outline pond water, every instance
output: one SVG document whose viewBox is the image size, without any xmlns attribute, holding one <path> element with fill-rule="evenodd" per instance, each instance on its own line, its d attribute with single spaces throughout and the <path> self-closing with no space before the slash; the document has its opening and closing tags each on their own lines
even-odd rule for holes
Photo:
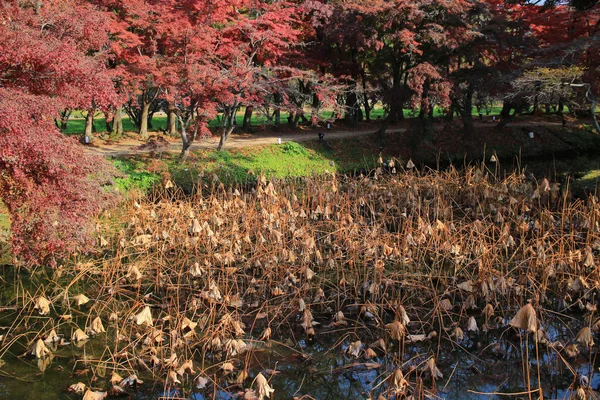
<svg viewBox="0 0 600 400">
<path fill-rule="evenodd" d="M 310 340 L 303 338 L 281 342 L 275 339 L 266 344 L 259 344 L 240 359 L 250 373 L 246 388 L 258 372 L 265 374 L 274 390 L 273 399 L 307 398 L 322 399 L 372 399 L 381 394 L 386 398 L 394 398 L 389 390 L 389 377 L 398 368 L 400 349 L 398 343 L 392 343 L 385 353 L 378 351 L 377 357 L 369 359 L 350 357 L 345 352 L 354 334 L 354 329 L 343 329 L 317 335 Z M 417 344 L 405 344 L 402 360 L 403 370 L 414 370 L 413 375 L 404 375 L 409 379 L 421 381 L 424 395 L 429 398 L 458 399 L 477 399 L 506 398 L 509 393 L 522 393 L 508 398 L 524 398 L 523 364 L 525 335 L 520 338 L 509 329 L 492 329 L 485 333 L 471 333 L 459 342 L 430 340 Z M 54 349 L 53 357 L 40 360 L 8 352 L 2 358 L 5 363 L 0 370 L 0 399 L 38 399 L 42 400 L 81 399 L 80 395 L 67 392 L 69 385 L 78 382 L 101 387 L 110 370 L 106 365 L 98 364 L 99 357 L 114 345 L 109 339 L 114 333 L 115 326 L 108 326 L 106 334 L 99 335 L 78 346 L 72 344 Z M 127 397 L 139 399 L 234 399 L 243 397 L 243 386 L 235 383 L 236 373 L 223 379 L 219 385 L 208 384 L 206 389 L 199 390 L 188 384 L 165 390 L 164 383 L 141 371 L 139 376 L 146 383 L 127 390 Z M 562 399 L 571 397 L 573 384 L 578 380 L 568 368 L 563 366 L 557 351 L 540 344 L 538 348 L 540 364 L 541 380 L 545 398 Z M 597 390 L 600 385 L 600 376 L 596 372 L 599 365 L 594 348 L 591 354 L 585 351 L 568 361 L 576 373 L 590 380 L 590 387 Z M 559 319 L 546 322 L 548 341 L 564 340 L 568 342 L 573 333 L 570 326 Z M 530 333 L 528 347 L 531 372 L 531 388 L 537 387 L 536 347 Z M 433 356 L 437 357 L 437 366 L 444 376 L 434 381 L 424 368 L 427 360 Z M 492 393 L 504 393 L 500 397 Z M 199 362 L 196 367 L 202 369 Z"/>
<path fill-rule="evenodd" d="M 97 390 L 107 390 L 113 368 L 124 374 L 134 371 L 144 383 L 125 389 L 122 397 L 140 399 L 242 399 L 260 372 L 268 379 L 275 399 L 400 399 L 412 395 L 416 398 L 445 399 L 537 398 L 540 383 L 545 398 L 566 399 L 579 387 L 592 399 L 600 384 L 596 344 L 587 349 L 575 337 L 583 327 L 593 327 L 592 337 L 597 340 L 597 293 L 600 277 L 594 263 L 583 260 L 586 253 L 597 259 L 600 243 L 595 231 L 579 225 L 586 213 L 600 214 L 595 205 L 576 204 L 578 208 L 549 219 L 550 209 L 534 214 L 528 209 L 541 205 L 530 193 L 535 187 L 529 182 L 518 182 L 512 194 L 490 186 L 463 197 L 462 193 L 485 179 L 475 173 L 457 184 L 449 173 L 438 186 L 420 177 L 410 178 L 422 186 L 417 211 L 425 213 L 409 222 L 401 207 L 390 213 L 385 196 L 396 200 L 413 186 L 389 189 L 372 183 L 349 184 L 362 201 L 373 192 L 371 208 L 359 204 L 353 218 L 352 241 L 336 230 L 343 221 L 311 215 L 317 202 L 251 198 L 235 220 L 236 234 L 218 236 L 230 223 L 206 205 L 224 203 L 223 198 L 189 205 L 178 203 L 136 205 L 122 231 L 130 235 L 115 242 L 114 249 L 106 250 L 106 265 L 97 260 L 57 275 L 51 269 L 25 273 L 8 266 L 2 268 L 0 298 L 0 399 L 81 399 L 83 395 L 68 392 L 68 387 L 80 381 Z M 195 373 L 181 373 L 181 383 L 165 384 L 165 372 L 141 363 L 143 356 L 128 358 L 150 334 L 130 322 L 142 305 L 150 304 L 157 325 L 171 336 L 160 343 L 177 343 L 175 323 L 181 310 L 193 314 L 198 338 L 224 316 L 245 323 L 245 331 L 236 336 L 249 347 L 241 355 L 206 350 L 207 338 L 200 344 L 189 338 L 181 359 L 193 359 Z M 281 200 L 281 225 L 301 222 L 285 220 L 292 210 L 308 210 L 303 232 L 295 227 L 286 244 L 296 253 L 273 255 L 268 243 L 277 243 L 276 224 L 267 226 L 258 238 L 248 236 L 246 254 L 242 250 L 238 265 L 222 261 L 230 256 L 218 246 L 231 248 L 242 225 L 253 218 L 260 222 L 245 229 L 262 229 L 273 211 L 257 206 L 261 201 L 270 206 Z M 54 326 L 65 339 L 95 316 L 102 316 L 106 330 L 77 345 L 68 343 L 52 348 L 52 355 L 39 360 L 25 354 L 33 339 L 44 336 Z M 481 221 L 465 217 L 488 198 L 505 208 L 506 220 L 512 221 L 511 233 L 522 243 L 509 253 L 502 221 L 486 221 L 491 228 L 480 235 Z M 509 326 L 510 318 L 528 301 L 539 302 L 540 287 L 549 294 L 539 312 L 545 333 L 537 338 Z M 209 252 L 196 254 L 195 261 L 211 257 L 191 278 L 189 255 L 181 250 L 203 231 Z M 397 299 L 410 308 L 411 320 L 401 338 L 393 338 L 385 324 L 399 318 Z M 306 298 L 319 325 L 313 337 L 302 320 L 307 316 L 295 303 Z M 51 318 L 34 311 L 32 301 L 43 294 L 55 299 Z M 381 227 L 394 225 L 394 230 L 380 228 L 384 233 L 374 231 L 368 220 L 383 209 Z M 502 282 L 512 278 L 509 289 L 483 294 L 481 287 Z M 453 234 L 442 220 L 447 203 L 457 207 L 449 212 L 448 226 L 466 218 Z M 332 182 L 316 183 L 316 199 L 337 196 L 337 190 L 321 193 Z M 408 231 L 415 233 L 423 230 L 420 246 L 401 243 Z M 71 305 L 73 295 L 86 292 L 93 298 L 90 305 Z M 273 330 L 272 339 L 258 340 L 267 318 Z M 549 264 L 563 275 L 550 285 L 547 281 L 559 273 L 539 272 Z M 494 302 L 497 313 L 493 319 L 483 314 L 484 305 Z M 434 195 L 444 183 L 454 202 Z M 344 310 L 346 324 L 333 325 L 332 316 Z M 309 265 L 317 271 L 321 283 L 308 282 Z M 175 349 L 166 344 L 159 354 L 162 363 Z M 233 306 L 222 298 L 239 295 L 242 306 Z M 235 370 L 228 375 L 216 365 L 232 362 Z M 457 282 L 477 282 L 478 288 L 460 289 Z M 139 265 L 142 271 L 135 284 L 130 267 Z M 316 245 L 321 246 L 318 255 L 300 258 Z M 273 189 L 271 193 L 289 191 L 296 198 L 297 187 Z M 189 222 L 205 211 L 204 225 Z M 208 379 L 203 388 L 196 387 L 196 375 Z M 272 308 L 268 317 L 258 318 L 261 307 Z M 379 314 L 370 316 L 370 301 L 379 306 Z M 574 233 L 565 237 L 560 217 Z M 394 381 L 398 369 L 409 384 Z M 443 297 L 451 305 L 442 311 L 438 301 Z M 343 283 L 338 275 L 355 279 L 354 285 Z M 409 255 L 423 264 L 411 269 Z M 236 381 L 242 370 L 249 374 L 241 383 Z M 121 312 L 115 321 L 107 316 L 113 311 Z M 352 209 L 359 200 L 338 206 Z M 299 237 L 317 225 L 311 237 Z M 511 205 L 509 195 L 522 196 Z M 487 256 L 490 260 L 487 271 L 482 264 Z M 477 323 L 470 332 L 466 321 Z M 463 326 L 462 335 L 451 333 Z M 570 240 L 557 246 L 563 236 Z M 130 336 L 125 340 L 117 338 L 124 333 Z M 237 207 L 235 198 L 227 207 Z M 356 355 L 351 354 L 359 339 Z"/>
</svg>

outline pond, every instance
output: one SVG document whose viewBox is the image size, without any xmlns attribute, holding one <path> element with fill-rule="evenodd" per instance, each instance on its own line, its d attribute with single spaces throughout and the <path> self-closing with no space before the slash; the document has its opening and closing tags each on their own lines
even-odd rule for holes
<svg viewBox="0 0 600 400">
<path fill-rule="evenodd" d="M 538 398 L 540 385 L 545 398 L 569 398 L 574 392 L 591 399 L 600 384 L 597 374 L 598 294 L 600 283 L 597 260 L 600 249 L 599 206 L 595 200 L 564 202 L 558 184 L 540 179 L 539 183 L 515 174 L 499 179 L 480 167 L 423 174 L 407 170 L 399 176 L 359 178 L 328 176 L 290 182 L 260 181 L 256 188 L 225 188 L 215 184 L 209 192 L 186 198 L 165 197 L 134 201 L 98 222 L 98 249 L 94 255 L 77 256 L 55 269 L 41 267 L 31 270 L 3 267 L 0 316 L 0 398 L 73 399 L 113 398 L 168 399 L 292 398 L 337 399 L 443 398 L 448 399 Z M 79 381 L 87 387 L 76 393 L 68 389 Z"/>
<path fill-rule="evenodd" d="M 310 341 L 301 340 L 291 348 L 275 341 L 256 350 L 245 362 L 252 373 L 272 371 L 270 385 L 275 389 L 274 398 L 294 398 L 337 399 L 369 399 L 375 393 L 386 394 L 386 381 L 398 366 L 398 358 L 394 355 L 380 355 L 371 359 L 347 357 L 341 350 L 348 347 L 349 341 L 334 342 L 335 335 L 327 334 Z M 493 347 L 502 340 L 496 335 L 474 335 L 454 345 L 446 344 L 439 350 L 442 355 L 437 364 L 445 376 L 434 382 L 424 374 L 425 394 L 433 398 L 456 399 L 489 399 L 492 393 L 520 393 L 523 385 L 522 370 L 522 355 L 517 342 L 506 341 L 501 350 L 485 351 L 484 346 Z M 75 399 L 81 397 L 66 391 L 70 385 L 77 382 L 92 382 L 103 379 L 94 362 L 86 363 L 86 358 L 97 360 L 102 353 L 104 345 L 111 345 L 102 338 L 95 338 L 81 347 L 68 346 L 43 363 L 27 358 L 7 357 L 0 381 L 0 398 Z M 152 383 L 152 376 L 142 373 L 145 383 L 127 390 L 129 396 L 140 399 L 157 399 L 171 396 L 193 399 L 237 399 L 244 388 L 235 383 L 235 373 L 222 387 L 199 390 L 190 386 L 167 390 L 159 383 Z M 566 368 L 557 368 L 557 356 L 543 348 L 541 357 L 542 381 L 546 398 L 569 398 L 569 388 L 574 378 Z M 417 369 L 437 350 L 434 343 L 406 347 L 404 365 L 414 365 Z M 580 376 L 591 377 L 591 387 L 598 388 L 600 381 L 592 366 L 598 367 L 594 354 L 583 354 L 572 364 Z M 536 362 L 532 358 L 531 368 L 536 369 Z M 535 353 L 535 346 L 531 346 L 530 351 Z M 532 379 L 532 388 L 538 384 Z"/>
</svg>

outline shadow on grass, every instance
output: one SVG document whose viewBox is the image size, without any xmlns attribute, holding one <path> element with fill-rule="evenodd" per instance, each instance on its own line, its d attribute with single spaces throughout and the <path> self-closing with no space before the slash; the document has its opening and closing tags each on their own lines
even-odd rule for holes
<svg viewBox="0 0 600 400">
<path fill-rule="evenodd" d="M 368 170 L 373 166 L 377 156 L 367 155 L 357 160 L 351 158 L 363 156 L 357 152 L 352 154 L 325 141 L 323 142 L 287 142 L 281 145 L 271 145 L 248 148 L 238 148 L 220 152 L 205 150 L 195 151 L 185 163 L 181 164 L 177 162 L 176 158 L 168 157 L 163 160 L 167 165 L 169 173 L 173 181 L 187 193 L 196 191 L 200 182 L 205 188 L 209 187 L 216 181 L 215 176 L 226 185 L 253 185 L 262 174 L 268 179 L 293 179 L 336 172 L 356 171 L 362 169 Z M 352 146 L 355 150 L 359 147 Z"/>
</svg>

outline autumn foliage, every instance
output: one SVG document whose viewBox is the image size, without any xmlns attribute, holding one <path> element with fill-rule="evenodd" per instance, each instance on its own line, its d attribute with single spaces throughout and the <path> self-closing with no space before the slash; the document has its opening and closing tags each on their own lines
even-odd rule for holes
<svg viewBox="0 0 600 400">
<path fill-rule="evenodd" d="M 92 229 L 91 220 L 112 197 L 102 189 L 101 184 L 109 178 L 106 162 L 98 158 L 84 155 L 74 139 L 67 138 L 58 132 L 50 117 L 55 111 L 45 98 L 0 88 L 0 194 L 12 218 L 13 253 L 26 261 L 32 262 L 51 261 L 56 257 L 78 249 L 83 250 L 89 248 Z M 37 110 L 32 116 L 31 109 Z"/>
<path fill-rule="evenodd" d="M 99 103 L 110 103 L 113 91 L 112 81 L 106 72 L 100 51 L 108 39 L 107 31 L 102 35 L 99 26 L 106 18 L 105 14 L 96 13 L 91 5 L 82 2 L 68 1 L 47 2 L 39 6 L 16 1 L 4 3 L 0 8 L 0 169 L 0 197 L 11 215 L 13 254 L 26 262 L 50 262 L 70 252 L 89 248 L 92 218 L 105 206 L 110 197 L 101 187 L 109 171 L 105 161 L 85 154 L 73 139 L 66 138 L 54 127 L 53 118 L 61 108 L 82 106 L 94 100 Z"/>
</svg>

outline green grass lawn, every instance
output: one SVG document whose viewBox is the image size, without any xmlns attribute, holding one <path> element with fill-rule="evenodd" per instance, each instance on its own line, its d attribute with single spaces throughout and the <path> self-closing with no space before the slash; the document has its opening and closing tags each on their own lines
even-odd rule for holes
<svg viewBox="0 0 600 400">
<path fill-rule="evenodd" d="M 85 127 L 85 119 L 80 117 L 73 117 L 69 119 L 68 126 L 64 133 L 68 135 L 74 135 L 83 134 Z M 156 131 L 165 130 L 167 126 L 167 117 L 162 115 L 153 117 L 151 127 L 149 127 L 149 131 Z M 101 112 L 94 118 L 94 123 L 97 132 L 106 132 L 106 125 L 105 118 Z M 137 131 L 138 129 L 128 116 L 123 115 L 123 127 L 124 131 L 133 132 Z M 266 119 L 263 115 L 255 115 L 251 120 L 251 125 L 256 126 L 263 124 Z M 209 128 L 218 128 L 220 121 L 219 119 L 215 119 L 209 122 Z M 243 114 L 236 116 L 236 124 L 240 127 L 243 123 Z M 283 116 L 282 114 L 282 120 L 286 121 Z M 287 113 L 284 117 L 287 118 Z"/>
<path fill-rule="evenodd" d="M 85 120 L 82 112 L 76 110 L 72 114 L 68 122 L 68 126 L 64 133 L 68 135 L 74 135 L 83 134 L 85 127 Z M 167 117 L 162 114 L 153 116 L 150 131 L 158 131 L 166 129 L 167 123 Z M 94 124 L 97 132 L 106 132 L 106 124 L 104 114 L 99 112 L 95 115 Z M 267 117 L 260 113 L 254 112 L 251 121 L 251 126 L 260 126 L 267 123 Z M 372 110 L 370 116 L 371 120 L 376 120 L 385 118 L 385 111 L 380 105 Z M 123 127 L 125 131 L 137 131 L 138 129 L 125 113 L 123 116 Z M 245 110 L 242 108 L 238 113 L 236 117 L 236 122 L 237 126 L 242 126 Z M 408 118 L 413 118 L 418 116 L 419 110 L 414 110 L 404 109 L 404 115 Z M 499 115 L 502 108 L 501 105 L 495 105 L 491 110 L 490 114 L 484 113 L 484 115 Z M 210 121 L 209 128 L 217 128 L 221 122 L 219 117 Z M 437 106 L 434 111 L 434 116 L 439 117 L 444 116 L 444 110 Z M 326 110 L 320 114 L 322 119 L 327 119 L 332 116 L 332 112 Z M 282 111 L 281 116 L 282 124 L 287 122 L 289 113 Z M 478 110 L 474 107 L 472 112 L 474 116 L 478 115 Z"/>
<path fill-rule="evenodd" d="M 63 132 L 68 135 L 76 135 L 84 133 L 85 121 L 82 111 L 75 110 L 72 114 L 68 122 L 68 128 Z M 167 118 L 164 114 L 154 115 L 149 131 L 157 131 L 166 129 L 167 123 Z M 106 132 L 106 124 L 104 114 L 99 112 L 95 116 L 94 123 L 97 132 Z M 254 112 L 251 121 L 251 126 L 260 126 L 268 123 L 266 116 L 259 112 Z M 386 114 L 384 109 L 380 104 L 371 111 L 370 116 L 371 120 L 377 120 L 385 118 Z M 494 116 L 498 116 L 502 109 L 502 104 L 494 104 L 489 110 L 483 110 L 483 117 Z M 123 113 L 123 126 L 125 131 L 134 132 L 138 129 L 128 116 Z M 418 116 L 419 110 L 404 109 L 403 111 L 406 118 L 414 118 Z M 241 108 L 236 117 L 236 125 L 242 127 L 245 109 Z M 215 129 L 219 127 L 221 121 L 218 117 L 209 122 L 209 127 Z M 434 117 L 440 117 L 444 116 L 444 109 L 437 106 L 434 110 Z M 320 115 L 323 120 L 331 118 L 333 113 L 329 110 L 325 110 Z M 289 115 L 287 112 L 281 112 L 281 123 L 285 124 Z M 475 106 L 472 110 L 472 116 L 478 117 L 479 112 Z M 565 106 L 565 113 L 569 109 Z"/>
<path fill-rule="evenodd" d="M 63 133 L 70 135 L 76 135 L 83 134 L 85 127 L 85 119 L 76 117 L 70 117 L 67 128 Z M 160 129 L 164 129 L 166 126 L 166 117 L 157 116 L 152 119 L 152 131 L 156 131 Z M 94 124 L 97 132 L 106 132 L 106 123 L 103 114 L 99 113 L 97 117 L 94 120 Z M 133 122 L 127 116 L 123 116 L 123 129 L 126 131 L 137 131 L 137 128 Z"/>
<path fill-rule="evenodd" d="M 191 192 L 197 185 L 200 178 L 209 185 L 215 175 L 225 184 L 243 184 L 255 182 L 258 176 L 263 175 L 269 178 L 295 178 L 323 174 L 329 172 L 341 172 L 360 169 L 369 169 L 375 166 L 377 154 L 364 155 L 361 146 L 356 145 L 360 139 L 354 139 L 344 142 L 344 151 L 335 150 L 324 142 L 308 142 L 304 143 L 288 142 L 284 144 L 232 149 L 220 152 L 205 149 L 193 151 L 186 163 L 180 163 L 176 155 L 166 154 L 159 160 L 153 159 L 146 155 L 123 158 L 112 162 L 125 176 L 118 179 L 115 186 L 123 193 L 133 189 L 146 191 L 156 183 L 161 182 L 160 174 L 168 172 L 174 182 L 186 192 Z"/>
<path fill-rule="evenodd" d="M 268 178 L 288 178 L 301 177 L 337 171 L 345 166 L 338 163 L 334 155 L 326 150 L 318 151 L 294 142 L 288 142 L 282 145 L 272 145 L 250 148 L 233 149 L 226 151 L 205 150 L 195 151 L 188 161 L 183 164 L 178 163 L 176 159 L 167 159 L 166 163 L 170 173 L 176 183 L 187 190 L 196 184 L 199 175 L 204 175 L 205 179 L 211 181 L 213 176 L 217 175 L 220 181 L 228 184 L 237 183 L 243 184 L 255 182 L 258 176 L 264 175 Z"/>
</svg>

